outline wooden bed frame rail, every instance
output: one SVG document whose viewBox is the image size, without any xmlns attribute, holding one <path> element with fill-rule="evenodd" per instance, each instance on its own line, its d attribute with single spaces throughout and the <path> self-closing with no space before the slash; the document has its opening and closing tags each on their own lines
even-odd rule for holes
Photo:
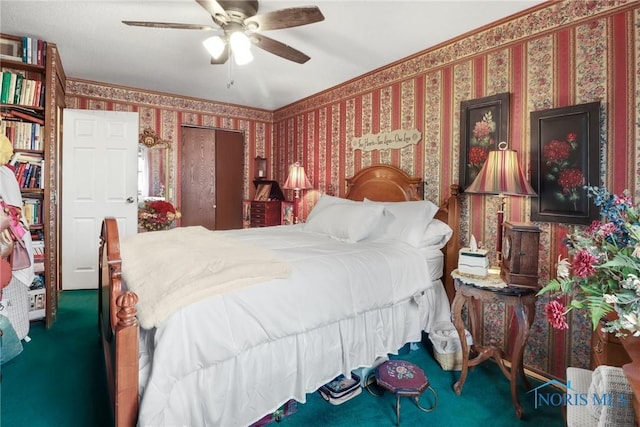
<svg viewBox="0 0 640 427">
<path fill-rule="evenodd" d="M 99 275 L 98 322 L 104 354 L 109 393 L 116 427 L 133 427 L 137 424 L 139 401 L 138 390 L 139 354 L 139 326 L 136 316 L 137 294 L 123 289 L 118 227 L 116 218 L 109 217 L 104 219 L 101 231 L 99 251 Z M 379 201 L 419 200 L 418 191 L 421 180 L 409 177 L 405 172 L 391 166 L 377 165 L 361 171 L 348 181 L 349 189 L 347 196 L 353 200 L 361 200 L 365 197 Z M 459 185 L 451 185 L 451 193 L 440 207 L 435 217 L 445 222 L 453 229 L 453 235 L 443 250 L 445 257 L 445 270 L 443 280 L 448 298 L 452 301 L 455 294 L 453 280 L 450 274 L 457 266 L 460 237 L 460 216 Z M 379 191 L 381 185 L 387 190 Z"/>
</svg>

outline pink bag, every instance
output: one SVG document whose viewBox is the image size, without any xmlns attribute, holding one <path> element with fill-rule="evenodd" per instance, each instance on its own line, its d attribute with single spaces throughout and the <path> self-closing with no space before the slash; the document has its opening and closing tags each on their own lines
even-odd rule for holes
<svg viewBox="0 0 640 427">
<path fill-rule="evenodd" d="M 31 263 L 28 251 L 25 244 L 23 240 L 14 236 L 15 237 L 14 241 L 13 250 L 9 258 L 11 264 L 12 270 L 20 270 L 29 267 Z"/>
<path fill-rule="evenodd" d="M 21 210 L 17 207 L 5 204 L 3 200 L 0 203 L 1 210 L 0 215 L 0 231 L 3 231 L 3 243 L 7 240 L 5 230 L 7 230 L 13 242 L 13 248 L 11 252 L 8 256 L 8 260 L 11 264 L 12 270 L 20 270 L 29 267 L 31 263 L 28 251 L 22 237 L 26 231 L 20 222 Z"/>
</svg>

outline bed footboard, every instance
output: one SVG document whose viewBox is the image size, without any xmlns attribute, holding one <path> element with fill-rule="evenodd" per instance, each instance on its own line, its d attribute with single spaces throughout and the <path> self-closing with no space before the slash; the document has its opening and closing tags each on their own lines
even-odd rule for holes
<svg viewBox="0 0 640 427">
<path fill-rule="evenodd" d="M 121 265 L 118 228 L 116 218 L 105 218 L 102 225 L 99 252 L 99 274 L 98 323 L 103 348 L 110 401 L 116 427 L 132 427 L 136 425 L 138 413 L 138 346 L 139 326 L 136 317 L 136 305 L 138 298 L 136 293 L 122 290 Z"/>
</svg>

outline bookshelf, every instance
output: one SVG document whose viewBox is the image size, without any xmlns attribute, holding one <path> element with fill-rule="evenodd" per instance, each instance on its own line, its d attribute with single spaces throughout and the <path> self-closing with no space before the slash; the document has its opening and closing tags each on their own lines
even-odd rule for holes
<svg viewBox="0 0 640 427">
<path fill-rule="evenodd" d="M 59 261 L 59 226 L 60 206 L 58 202 L 60 183 L 60 151 L 66 77 L 61 63 L 57 46 L 53 43 L 26 36 L 0 34 L 1 45 L 14 47 L 9 53 L 0 53 L 0 130 L 9 137 L 14 148 L 14 156 L 11 160 L 20 186 L 24 204 L 23 209 L 28 220 L 33 241 L 36 278 L 29 291 L 29 319 L 34 320 L 44 320 L 46 327 L 50 327 L 56 319 L 60 286 Z"/>
</svg>

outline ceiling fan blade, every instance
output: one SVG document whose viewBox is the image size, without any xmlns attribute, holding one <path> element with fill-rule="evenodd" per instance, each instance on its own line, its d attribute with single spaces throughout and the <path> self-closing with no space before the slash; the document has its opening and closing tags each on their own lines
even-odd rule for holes
<svg viewBox="0 0 640 427">
<path fill-rule="evenodd" d="M 302 64 L 308 61 L 310 57 L 286 44 L 264 36 L 261 34 L 254 34 L 249 37 L 253 44 L 262 49 L 285 59 Z"/>
<path fill-rule="evenodd" d="M 247 18 L 244 22 L 250 30 L 273 30 L 293 27 L 310 24 L 324 20 L 324 16 L 316 5 L 306 7 L 296 7 L 284 9 L 257 15 Z"/>
<path fill-rule="evenodd" d="M 229 22 L 230 19 L 229 16 L 223 7 L 215 0 L 196 0 L 198 4 L 202 7 L 211 15 L 215 22 L 225 22 L 223 23 Z"/>
<path fill-rule="evenodd" d="M 211 59 L 211 63 L 212 65 L 216 65 L 225 64 L 229 58 L 230 51 L 229 50 L 229 46 L 227 43 L 226 45 L 223 52 L 218 59 L 216 59 L 212 57 Z"/>
<path fill-rule="evenodd" d="M 148 27 L 159 28 L 180 29 L 203 30 L 219 30 L 219 28 L 207 25 L 195 24 L 172 23 L 158 22 L 136 21 L 121 21 L 125 24 L 131 26 Z"/>
</svg>

